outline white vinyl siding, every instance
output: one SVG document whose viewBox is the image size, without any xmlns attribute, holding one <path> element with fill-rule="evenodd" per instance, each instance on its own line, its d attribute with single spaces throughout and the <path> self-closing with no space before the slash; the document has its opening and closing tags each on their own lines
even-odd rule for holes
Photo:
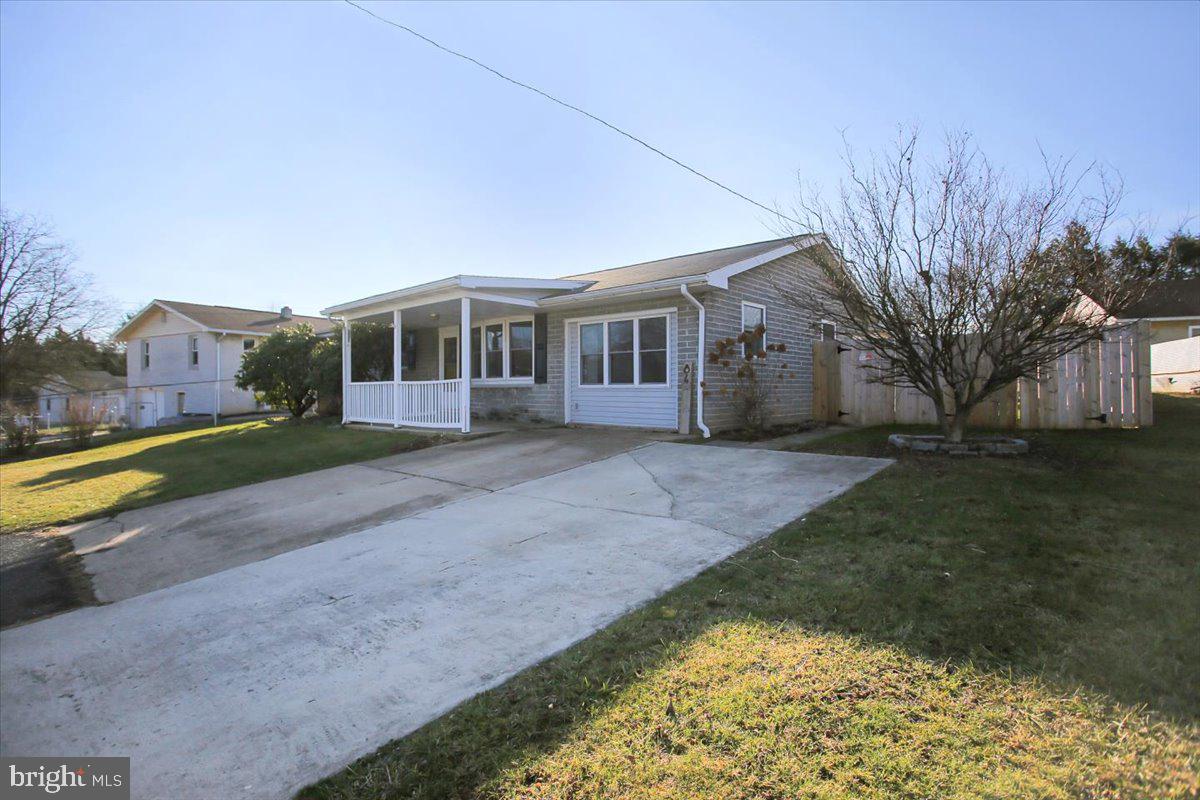
<svg viewBox="0 0 1200 800">
<path fill-rule="evenodd" d="M 668 313 L 619 315 L 612 318 L 611 322 L 622 322 L 641 317 L 666 317 L 667 382 L 663 383 L 580 385 L 580 321 L 567 322 L 566 385 L 568 393 L 567 410 L 570 423 L 599 424 L 676 430 L 678 423 L 678 386 L 674 360 L 677 346 L 677 315 L 673 311 Z M 609 372 L 608 363 L 611 352 L 604 357 L 605 372 Z M 607 342 L 608 332 L 602 326 L 602 330 Z M 636 344 L 634 363 L 638 362 Z M 583 320 L 582 325 L 595 324 Z"/>
</svg>

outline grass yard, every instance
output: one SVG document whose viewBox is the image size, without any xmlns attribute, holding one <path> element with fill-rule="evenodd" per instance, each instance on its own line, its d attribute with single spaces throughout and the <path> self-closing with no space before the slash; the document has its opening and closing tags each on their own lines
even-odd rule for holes
<svg viewBox="0 0 1200 800">
<path fill-rule="evenodd" d="M 1048 432 L 1035 434 L 1030 457 L 963 459 L 908 455 L 876 477 L 606 629 L 301 793 L 303 798 L 1059 798 L 1196 797 L 1200 782 L 1200 398 L 1161 398 L 1156 401 L 1157 427 L 1140 431 Z M 885 430 L 872 428 L 816 442 L 806 449 L 830 453 L 886 455 Z"/>
<path fill-rule="evenodd" d="M 0 529 L 3 533 L 81 520 L 171 500 L 382 456 L 421 445 L 429 439 L 415 435 L 349 430 L 321 421 L 292 422 L 259 420 L 213 427 L 191 427 L 164 432 L 138 432 L 99 438 L 91 449 L 0 464 Z"/>
</svg>

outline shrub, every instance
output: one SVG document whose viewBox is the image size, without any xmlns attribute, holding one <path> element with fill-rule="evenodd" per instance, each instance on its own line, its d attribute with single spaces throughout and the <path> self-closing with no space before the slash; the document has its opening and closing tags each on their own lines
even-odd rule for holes
<svg viewBox="0 0 1200 800">
<path fill-rule="evenodd" d="M 743 353 L 743 345 L 762 340 L 767 328 L 761 324 L 751 333 L 743 331 L 737 336 L 717 340 L 707 356 L 710 366 L 723 370 L 732 384 L 731 404 L 743 430 L 759 435 L 769 426 L 773 401 L 776 395 L 779 381 L 786 373 L 789 365 L 781 359 L 773 363 L 768 360 L 770 353 L 786 353 L 786 345 L 767 344 L 765 350 L 750 350 Z M 705 387 L 705 397 L 712 393 Z"/>
<path fill-rule="evenodd" d="M 105 416 L 105 409 L 93 407 L 87 398 L 70 398 L 67 405 L 65 424 L 69 441 L 78 449 L 84 449 L 90 446 L 93 437 Z"/>
<path fill-rule="evenodd" d="M 4 439 L 4 451 L 6 455 L 16 456 L 28 453 L 35 447 L 40 435 L 33 418 L 28 412 L 12 403 L 5 403 L 0 409 L 0 426 Z"/>
</svg>

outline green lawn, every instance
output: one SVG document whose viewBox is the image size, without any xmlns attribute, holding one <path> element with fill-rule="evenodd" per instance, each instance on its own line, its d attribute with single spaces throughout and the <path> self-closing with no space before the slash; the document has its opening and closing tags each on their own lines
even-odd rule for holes
<svg viewBox="0 0 1200 800">
<path fill-rule="evenodd" d="M 911 455 L 840 498 L 586 640 L 301 793 L 304 798 L 929 798 L 1196 797 L 1200 783 L 1200 399 L 1160 398 L 1156 404 L 1159 426 L 1144 431 L 1038 432 L 1030 457 L 958 459 Z M 886 455 L 885 430 L 872 428 L 817 442 L 808 449 L 830 453 Z"/>
<path fill-rule="evenodd" d="M 190 427 L 161 432 L 140 431 L 97 438 L 91 449 L 0 464 L 0 532 L 8 532 L 102 516 L 124 510 L 386 455 L 428 442 L 426 437 L 352 430 L 322 421 L 289 422 L 261 420 L 213 427 Z"/>
</svg>

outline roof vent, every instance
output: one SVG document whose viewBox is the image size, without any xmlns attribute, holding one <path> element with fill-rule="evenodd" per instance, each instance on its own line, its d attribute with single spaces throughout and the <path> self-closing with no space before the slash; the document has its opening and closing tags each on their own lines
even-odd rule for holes
<svg viewBox="0 0 1200 800">
<path fill-rule="evenodd" d="M 280 317 L 286 320 L 292 318 L 292 311 L 291 307 L 287 306 L 283 306 L 280 311 Z"/>
</svg>

